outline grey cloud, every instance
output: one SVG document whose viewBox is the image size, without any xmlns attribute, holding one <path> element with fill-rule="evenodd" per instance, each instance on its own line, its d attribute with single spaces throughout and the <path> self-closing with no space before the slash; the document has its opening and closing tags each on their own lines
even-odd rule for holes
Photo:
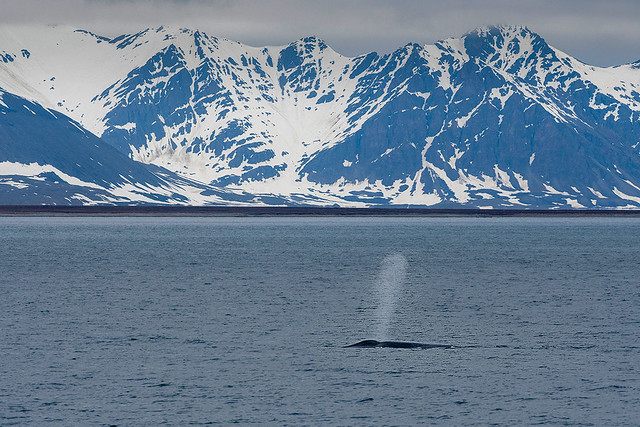
<svg viewBox="0 0 640 427">
<path fill-rule="evenodd" d="M 54 2 L 30 0 L 0 0 L 0 23 L 61 23 L 86 28 L 109 36 L 135 31 L 148 26 L 171 25 L 201 29 L 213 35 L 226 37 L 253 45 L 285 44 L 302 36 L 314 34 L 323 38 L 338 52 L 351 56 L 373 51 L 388 52 L 409 42 L 430 43 L 443 38 L 461 35 L 479 26 L 494 24 L 511 24 L 526 25 L 538 32 L 551 44 L 584 61 L 596 65 L 620 64 L 640 59 L 640 2 L 633 0 L 581 0 L 488 0 L 482 1 L 460 0 L 180 0 L 60 0 Z"/>
</svg>

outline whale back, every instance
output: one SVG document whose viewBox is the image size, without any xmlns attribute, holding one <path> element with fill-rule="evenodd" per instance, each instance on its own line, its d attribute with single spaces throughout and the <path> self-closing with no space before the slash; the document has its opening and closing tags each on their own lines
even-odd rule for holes
<svg viewBox="0 0 640 427">
<path fill-rule="evenodd" d="M 380 342 L 376 340 L 364 340 L 357 343 L 351 345 L 345 346 L 348 347 L 356 347 L 363 348 L 378 347 L 380 344 Z"/>
<path fill-rule="evenodd" d="M 453 348 L 453 345 L 443 344 L 430 344 L 410 342 L 394 341 L 381 341 L 371 340 L 364 340 L 354 344 L 346 346 L 344 347 L 367 348 L 371 348 L 380 347 L 389 348 L 412 349 L 420 349 L 443 348 Z"/>
</svg>

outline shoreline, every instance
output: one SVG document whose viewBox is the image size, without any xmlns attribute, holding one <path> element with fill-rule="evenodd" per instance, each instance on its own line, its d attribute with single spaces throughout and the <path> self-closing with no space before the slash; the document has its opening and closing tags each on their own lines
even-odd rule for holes
<svg viewBox="0 0 640 427">
<path fill-rule="evenodd" d="M 640 217 L 640 210 L 536 209 L 485 209 L 385 207 L 361 208 L 327 207 L 235 206 L 56 206 L 0 206 L 0 217 L 47 216 L 90 216 L 175 217 L 333 217 L 462 217 L 468 216 L 485 217 Z"/>
</svg>

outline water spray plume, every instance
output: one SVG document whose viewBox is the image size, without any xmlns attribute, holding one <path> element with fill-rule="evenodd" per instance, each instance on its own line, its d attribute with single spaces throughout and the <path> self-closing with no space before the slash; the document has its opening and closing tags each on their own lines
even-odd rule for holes
<svg viewBox="0 0 640 427">
<path fill-rule="evenodd" d="M 387 340 L 389 329 L 396 305 L 400 295 L 405 280 L 407 268 L 407 260 L 401 253 L 388 256 L 383 260 L 376 285 L 376 293 L 378 297 L 378 308 L 375 314 L 375 318 L 377 326 L 376 337 L 381 340 Z"/>
</svg>

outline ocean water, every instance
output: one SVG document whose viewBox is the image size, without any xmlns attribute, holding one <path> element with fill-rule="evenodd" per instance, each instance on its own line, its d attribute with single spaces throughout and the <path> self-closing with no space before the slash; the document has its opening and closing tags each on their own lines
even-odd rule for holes
<svg viewBox="0 0 640 427">
<path fill-rule="evenodd" d="M 77 218 L 0 218 L 0 425 L 190 425 L 227 423 L 292 425 L 638 425 L 640 421 L 640 218 Z M 386 348 L 359 349 L 342 347 L 369 338 L 452 344 L 452 349 L 413 350 Z"/>
</svg>

